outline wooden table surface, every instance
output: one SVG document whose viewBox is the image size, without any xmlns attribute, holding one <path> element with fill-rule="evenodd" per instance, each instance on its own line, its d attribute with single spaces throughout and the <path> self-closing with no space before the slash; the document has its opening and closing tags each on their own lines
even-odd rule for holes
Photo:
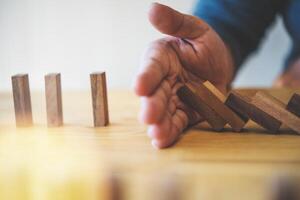
<svg viewBox="0 0 300 200">
<path fill-rule="evenodd" d="M 212 132 L 206 124 L 201 124 L 185 132 L 177 143 L 169 149 L 157 150 L 150 145 L 150 141 L 146 135 L 146 127 L 137 122 L 137 118 L 139 107 L 139 99 L 128 91 L 115 91 L 109 91 L 109 102 L 110 126 L 102 128 L 93 128 L 91 95 L 89 91 L 83 92 L 63 92 L 63 105 L 65 126 L 58 128 L 46 128 L 45 98 L 43 93 L 32 93 L 33 116 L 35 125 L 29 128 L 16 128 L 15 124 L 12 93 L 0 92 L 0 199 L 97 199 L 99 194 L 103 200 L 112 188 L 117 191 L 122 199 L 252 199 L 270 199 L 274 192 L 274 183 L 280 177 L 291 177 L 297 181 L 300 177 L 300 136 L 283 127 L 278 135 L 270 134 L 251 122 L 247 124 L 246 130 L 241 133 L 232 133 L 228 127 L 223 133 Z M 271 94 L 286 102 L 296 90 L 269 90 Z M 113 180 L 118 187 L 108 187 L 108 180 Z M 254 89 L 242 91 L 250 94 Z"/>
</svg>

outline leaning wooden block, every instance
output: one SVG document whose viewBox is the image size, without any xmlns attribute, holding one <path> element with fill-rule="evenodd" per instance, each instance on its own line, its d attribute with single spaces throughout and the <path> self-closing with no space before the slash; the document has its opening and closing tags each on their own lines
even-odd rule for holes
<svg viewBox="0 0 300 200">
<path fill-rule="evenodd" d="M 13 92 L 14 104 L 16 121 L 16 125 L 19 127 L 27 126 L 31 126 L 33 122 L 32 116 L 31 101 L 29 84 L 28 75 L 26 74 L 17 74 L 19 75 L 12 76 L 12 84 Z"/>
<path fill-rule="evenodd" d="M 267 113 L 255 106 L 251 103 L 251 98 L 247 96 L 239 94 L 239 93 L 235 91 L 231 91 L 226 100 L 225 104 L 233 110 L 246 122 L 249 118 L 261 126 L 270 131 L 274 133 L 277 132 L 281 125 L 281 122 L 273 117 L 273 116 Z"/>
<path fill-rule="evenodd" d="M 208 89 L 217 97 L 223 102 L 227 101 L 226 100 L 226 99 L 225 95 L 210 82 L 208 81 L 206 81 L 202 84 Z"/>
<path fill-rule="evenodd" d="M 205 97 L 206 103 L 218 112 L 219 115 L 232 127 L 234 131 L 238 132 L 242 130 L 242 129 L 245 125 L 246 122 L 238 115 L 228 107 L 225 104 L 226 99 L 225 95 L 220 92 L 215 86 L 208 81 L 207 81 L 203 83 L 204 87 L 200 86 L 199 89 L 206 90 L 207 90 L 207 94 L 203 93 L 204 97 Z"/>
<path fill-rule="evenodd" d="M 107 94 L 106 77 L 105 72 L 102 72 L 98 73 L 92 73 L 90 76 L 91 83 L 92 97 L 93 108 L 94 126 L 97 127 L 101 126 L 105 126 L 109 124 L 108 103 L 107 98 Z"/>
<path fill-rule="evenodd" d="M 290 128 L 300 134 L 300 118 L 293 114 L 287 110 L 286 109 L 286 105 L 282 102 L 274 97 L 264 92 L 259 92 L 253 97 L 252 101 L 252 104 L 270 115 Z"/>
<path fill-rule="evenodd" d="M 249 118 L 249 116 L 245 110 L 249 108 L 249 105 L 246 103 L 251 101 L 249 99 L 248 101 L 245 99 L 247 98 L 242 96 L 236 92 L 232 91 L 233 92 L 230 92 L 225 102 L 225 106 L 226 105 L 234 111 L 245 123 L 248 122 Z"/>
<path fill-rule="evenodd" d="M 61 78 L 60 74 L 54 73 L 53 74 L 49 74 L 45 76 L 45 88 L 46 102 L 47 118 L 48 126 L 50 127 L 54 127 L 61 126 L 63 123 L 63 115 L 62 104 L 61 83 Z"/>
<path fill-rule="evenodd" d="M 200 95 L 195 88 L 191 85 L 186 84 L 186 85 L 180 88 L 177 92 L 177 94 L 181 100 L 182 101 L 198 112 L 210 125 L 215 131 L 221 131 L 224 127 L 226 125 L 226 121 L 213 109 L 206 104 L 203 100 L 203 95 L 202 97 L 200 92 Z"/>
<path fill-rule="evenodd" d="M 288 110 L 297 116 L 300 117 L 300 95 L 298 94 L 294 94 L 290 100 L 287 106 L 287 110 Z"/>
</svg>

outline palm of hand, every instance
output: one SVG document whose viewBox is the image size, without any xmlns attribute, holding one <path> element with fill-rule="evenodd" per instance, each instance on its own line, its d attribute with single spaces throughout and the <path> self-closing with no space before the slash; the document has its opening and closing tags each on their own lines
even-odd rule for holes
<svg viewBox="0 0 300 200">
<path fill-rule="evenodd" d="M 193 124 L 201 120 L 201 116 L 186 105 L 180 101 L 176 93 L 179 88 L 183 85 L 183 82 L 190 82 L 194 84 L 199 84 L 204 80 L 208 80 L 215 84 L 221 91 L 225 92 L 228 85 L 232 78 L 232 64 L 228 50 L 223 42 L 213 30 L 207 25 L 200 35 L 192 39 L 181 39 L 177 37 L 168 37 L 154 42 L 150 46 L 144 57 L 142 64 L 143 68 L 142 72 L 138 75 L 137 80 L 135 85 L 137 94 L 142 96 L 142 102 L 141 119 L 144 123 L 149 124 L 148 133 L 154 146 L 161 148 L 168 146 L 174 143 L 180 134 L 188 125 Z"/>
</svg>

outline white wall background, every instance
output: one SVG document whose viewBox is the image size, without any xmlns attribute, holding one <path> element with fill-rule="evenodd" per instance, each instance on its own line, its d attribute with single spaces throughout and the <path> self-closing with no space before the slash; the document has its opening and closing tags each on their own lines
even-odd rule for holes
<svg viewBox="0 0 300 200">
<path fill-rule="evenodd" d="M 149 42 L 161 36 L 150 25 L 147 19 L 147 11 L 152 0 L 30 0 L 0 0 L 0 89 L 8 91 L 11 87 L 10 76 L 16 73 L 29 73 L 31 88 L 37 89 L 44 88 L 43 75 L 50 72 L 62 72 L 63 89 L 82 89 L 89 88 L 89 73 L 106 69 L 109 87 L 130 87 L 132 78 L 137 70 L 140 57 L 144 49 Z M 238 86 L 269 86 L 279 71 L 288 47 L 289 41 L 282 27 L 282 23 L 278 23 L 257 55 L 249 61 L 241 72 L 235 83 Z M 191 12 L 195 0 L 160 0 L 159 2 L 169 5 L 184 12 Z"/>
</svg>

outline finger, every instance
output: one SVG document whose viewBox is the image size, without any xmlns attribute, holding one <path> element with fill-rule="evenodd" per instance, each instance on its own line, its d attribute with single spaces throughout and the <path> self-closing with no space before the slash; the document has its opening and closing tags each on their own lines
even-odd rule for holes
<svg viewBox="0 0 300 200">
<path fill-rule="evenodd" d="M 166 77 L 169 71 L 169 61 L 168 54 L 164 48 L 162 42 L 157 42 L 152 44 L 146 52 L 143 59 L 142 60 L 139 73 L 136 77 L 135 83 L 134 84 L 134 88 L 137 95 L 142 96 L 148 96 L 152 94 L 159 85 L 164 77 Z"/>
<path fill-rule="evenodd" d="M 174 101 L 176 99 L 175 96 L 172 96 L 170 100 L 169 99 L 167 108 L 168 107 L 166 111 L 162 117 L 162 119 L 155 124 L 151 126 L 149 126 L 147 132 L 148 136 L 152 139 L 158 139 L 156 140 L 162 139 L 166 137 L 166 135 L 165 133 L 158 130 L 158 131 L 155 129 L 160 129 L 165 130 L 169 128 L 163 127 L 168 125 L 170 124 L 162 121 L 164 120 L 168 120 L 169 118 L 169 116 L 173 116 L 175 113 L 177 109 L 177 105 L 178 103 Z"/>
<path fill-rule="evenodd" d="M 149 19 L 153 26 L 161 32 L 165 34 L 171 35 L 175 37 L 190 39 L 194 39 L 201 36 L 203 34 L 210 28 L 205 22 L 198 18 L 194 16 L 188 15 L 183 14 L 167 6 L 157 3 L 153 3 L 149 11 Z"/>
<path fill-rule="evenodd" d="M 141 110 L 140 119 L 143 123 L 150 124 L 158 123 L 166 113 L 168 107 L 168 103 L 172 93 L 171 85 L 166 80 L 162 82 L 160 86 L 151 97 L 142 97 L 142 106 Z"/>
<path fill-rule="evenodd" d="M 181 110 L 177 109 L 175 113 L 172 116 L 169 112 L 160 123 L 150 126 L 148 131 L 148 135 L 153 139 L 152 142 L 153 145 L 158 148 L 163 148 L 167 147 L 171 145 L 176 141 L 178 137 L 187 126 L 188 124 L 188 118 L 186 114 Z"/>
</svg>

